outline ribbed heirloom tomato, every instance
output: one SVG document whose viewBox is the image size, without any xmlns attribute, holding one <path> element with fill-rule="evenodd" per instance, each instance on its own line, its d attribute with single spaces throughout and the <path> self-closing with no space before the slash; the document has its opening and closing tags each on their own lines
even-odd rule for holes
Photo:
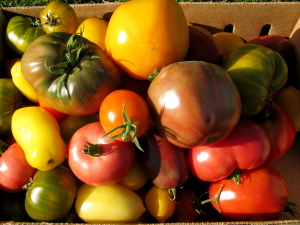
<svg viewBox="0 0 300 225">
<path fill-rule="evenodd" d="M 138 79 L 145 80 L 155 69 L 159 70 L 171 63 L 182 61 L 187 53 L 189 46 L 189 34 L 187 22 L 183 11 L 179 4 L 173 0 L 140 0 L 138 1 L 129 1 L 122 4 L 115 10 L 109 22 L 105 39 L 106 50 L 108 54 L 118 66 L 131 76 Z"/>
</svg>

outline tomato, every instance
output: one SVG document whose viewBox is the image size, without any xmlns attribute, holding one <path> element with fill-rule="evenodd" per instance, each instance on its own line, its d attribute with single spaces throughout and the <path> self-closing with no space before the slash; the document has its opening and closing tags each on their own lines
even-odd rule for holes
<svg viewBox="0 0 300 225">
<path fill-rule="evenodd" d="M 22 16 L 14 16 L 9 20 L 6 28 L 5 39 L 6 43 L 11 51 L 12 51 L 18 56 L 22 56 L 23 54 L 31 43 L 37 38 L 45 34 L 45 31 L 44 31 L 40 21 L 38 18 L 31 19 L 33 18 Z"/>
<path fill-rule="evenodd" d="M 11 73 L 12 79 L 15 85 L 21 92 L 25 97 L 31 101 L 38 103 L 39 102 L 39 98 L 37 94 L 32 87 L 25 79 L 22 73 L 21 68 L 21 63 L 22 62 L 18 61 L 12 66 L 11 71 Z"/>
<path fill-rule="evenodd" d="M 287 64 L 280 54 L 270 49 L 263 46 L 252 44 L 247 44 L 234 51 L 227 60 L 223 63 L 222 67 L 229 75 L 238 88 L 242 102 L 242 115 L 247 118 L 260 112 L 271 97 L 273 93 L 275 93 L 279 90 L 286 84 L 288 76 L 287 71 L 288 71 Z"/>
<path fill-rule="evenodd" d="M 40 14 L 40 18 L 42 25 L 43 23 L 43 28 L 46 33 L 57 32 L 64 32 L 71 33 L 71 34 L 75 33 L 78 26 L 78 22 L 76 13 L 72 7 L 66 3 L 58 1 L 51 1 L 41 10 Z"/>
<path fill-rule="evenodd" d="M 153 185 L 147 193 L 146 192 L 145 199 L 145 204 L 147 209 L 151 214 L 159 223 L 163 223 L 167 221 L 172 215 L 174 213 L 175 209 L 176 202 L 172 200 L 165 194 L 168 190 L 164 188 L 157 187 L 156 185 Z"/>
<path fill-rule="evenodd" d="M 185 183 L 189 177 L 189 170 L 187 161 L 185 153 L 183 149 L 179 147 L 174 145 L 164 138 L 159 134 L 151 129 L 146 132 L 140 139 L 141 146 L 144 150 L 144 152 L 138 152 L 138 157 L 146 173 L 151 181 L 157 186 L 163 188 L 169 189 L 170 194 L 170 198 L 176 199 L 176 189 Z"/>
<path fill-rule="evenodd" d="M 136 191 L 142 188 L 148 181 L 149 180 L 148 177 L 141 164 L 137 157 L 136 157 L 131 168 L 127 173 L 118 183 L 119 184 L 128 189 L 134 191 Z"/>
<path fill-rule="evenodd" d="M 241 101 L 240 96 L 235 84 L 225 71 L 220 67 L 214 64 L 202 61 L 184 61 L 166 66 L 152 81 L 148 90 L 148 104 L 153 122 L 161 135 L 176 146 L 187 148 L 209 145 L 216 143 L 226 137 L 233 129 L 238 122 L 241 114 Z"/>
<path fill-rule="evenodd" d="M 12 78 L 11 70 L 13 66 L 14 66 L 16 62 L 21 61 L 21 58 L 17 57 L 18 58 L 9 58 L 4 61 L 5 69 L 5 76 L 3 77 L 8 78 Z"/>
<path fill-rule="evenodd" d="M 40 170 L 48 170 L 52 169 L 63 162 L 66 158 L 67 150 L 66 145 L 62 139 L 60 135 L 60 131 L 58 123 L 54 117 L 50 113 L 43 109 L 37 106 L 33 106 L 29 107 L 26 107 L 16 110 L 12 117 L 12 121 L 11 125 L 12 129 L 12 133 L 16 141 L 21 147 L 25 153 L 26 159 L 31 166 Z"/>
<path fill-rule="evenodd" d="M 23 191 L 23 186 L 28 183 L 30 179 L 34 174 L 38 170 L 29 165 L 27 161 L 23 150 L 18 143 L 13 143 L 15 144 L 10 145 L 8 149 L 1 155 L 0 160 L 0 189 L 5 190 L 3 191 L 14 193 Z"/>
<path fill-rule="evenodd" d="M 281 175 L 271 164 L 266 163 L 259 167 L 251 170 L 243 170 L 240 175 L 240 183 L 236 184 L 231 179 L 228 183 L 228 178 L 225 178 L 219 181 L 212 182 L 209 187 L 209 199 L 217 198 L 219 200 L 211 202 L 215 209 L 220 211 L 222 216 L 231 220 L 247 221 L 248 220 L 256 221 L 269 220 L 276 220 L 280 218 L 283 212 L 288 196 L 288 187 L 285 181 Z M 222 184 L 222 188 L 219 197 L 217 197 Z M 220 208 L 218 208 L 217 202 L 218 202 Z"/>
<path fill-rule="evenodd" d="M 29 185 L 25 201 L 25 206 L 26 210 L 30 217 L 36 221 L 51 222 L 59 221 L 67 215 L 70 210 L 75 199 L 77 189 L 76 182 L 74 175 L 65 167 L 60 165 L 48 171 L 37 171 L 33 178 L 32 182 Z"/>
<path fill-rule="evenodd" d="M 292 85 L 285 87 L 279 91 L 275 99 L 275 103 L 278 105 L 287 112 L 293 121 L 293 122 L 295 126 L 295 130 L 296 132 L 300 131 L 300 91 L 297 89 Z"/>
<path fill-rule="evenodd" d="M 293 122 L 291 118 L 287 112 L 275 103 L 270 106 L 268 110 L 267 115 L 263 117 L 258 117 L 253 120 L 262 126 L 269 136 L 271 141 L 271 150 L 267 160 L 272 161 L 276 160 L 280 158 L 289 150 L 293 143 L 295 139 L 296 135 L 295 127 Z"/>
<path fill-rule="evenodd" d="M 108 22 L 95 16 L 94 16 L 84 20 L 78 27 L 76 31 L 76 33 L 78 33 L 82 32 L 82 36 L 86 38 L 90 41 L 96 43 L 101 49 L 105 51 L 105 37 L 108 24 Z"/>
<path fill-rule="evenodd" d="M 184 59 L 189 47 L 189 34 L 188 27 L 184 12 L 178 2 L 171 0 L 144 0 L 140 1 L 129 1 L 122 4 L 114 11 L 108 25 L 105 41 L 106 50 L 111 59 L 128 74 L 133 77 L 139 79 L 146 80 L 151 73 L 156 69 L 160 70 L 169 64 L 180 61 Z"/>
<path fill-rule="evenodd" d="M 72 35 L 64 32 L 52 32 L 41 37 L 32 43 L 23 56 L 21 62 L 21 67 L 24 77 L 32 86 L 40 98 L 52 108 L 69 115 L 78 115 L 76 116 L 88 115 L 99 111 L 100 105 L 108 93 L 120 87 L 121 83 L 121 75 L 118 69 L 99 46 L 76 34 Z"/>
<path fill-rule="evenodd" d="M 25 106 L 26 106 L 25 102 L 23 100 L 23 95 L 10 78 L 0 78 L 0 134 L 3 135 L 7 135 L 11 133 L 11 120 L 12 116 L 15 111 L 16 110 Z"/>
<path fill-rule="evenodd" d="M 135 149 L 133 143 L 129 142 L 122 142 L 115 140 L 106 141 L 108 139 L 102 136 L 106 133 L 99 122 L 95 122 L 86 125 L 76 131 L 69 142 L 68 149 L 68 163 L 73 173 L 83 182 L 93 186 L 114 184 L 120 181 L 129 171 L 133 164 L 135 157 Z"/>
<path fill-rule="evenodd" d="M 76 131 L 83 126 L 93 122 L 99 121 L 99 115 L 98 113 L 94 113 L 94 114 L 83 116 L 76 116 L 68 115 L 61 120 L 60 125 L 59 123 L 61 135 L 66 144 L 67 143 L 68 143 L 71 138 Z"/>
<path fill-rule="evenodd" d="M 204 181 L 212 182 L 229 176 L 236 169 L 253 169 L 263 164 L 269 156 L 271 148 L 271 144 L 270 139 L 266 131 L 256 123 L 247 119 L 242 118 L 231 133 L 223 140 L 213 145 L 201 147 L 190 148 L 187 153 L 188 163 L 190 170 L 195 177 Z"/>
<path fill-rule="evenodd" d="M 118 184 L 107 185 L 97 186 L 91 186 L 87 184 L 83 184 L 78 190 L 77 195 L 75 206 L 76 211 L 79 217 L 84 221 L 88 223 L 119 223 L 134 222 L 145 212 L 145 208 L 143 203 L 141 199 L 137 194 L 130 190 Z"/>
<path fill-rule="evenodd" d="M 240 47 L 244 46 L 245 44 L 242 38 L 236 34 L 235 33 L 223 32 L 218 32 L 214 34 L 213 35 L 214 39 L 215 39 L 222 51 L 223 57 L 223 62 L 226 61 L 231 53 Z"/>
<path fill-rule="evenodd" d="M 56 118 L 62 118 L 66 116 L 68 115 L 64 113 L 56 110 L 49 106 L 50 105 L 45 102 L 40 98 L 38 98 L 39 107 L 43 108 L 44 109 L 50 113 Z"/>
<path fill-rule="evenodd" d="M 112 92 L 106 96 L 100 107 L 99 114 L 100 118 L 100 122 L 104 129 L 111 138 L 119 141 L 123 141 L 127 142 L 132 141 L 138 146 L 137 138 L 144 134 L 146 130 L 150 127 L 150 114 L 148 106 L 145 100 L 141 96 L 134 92 L 129 90 L 120 89 Z"/>
</svg>

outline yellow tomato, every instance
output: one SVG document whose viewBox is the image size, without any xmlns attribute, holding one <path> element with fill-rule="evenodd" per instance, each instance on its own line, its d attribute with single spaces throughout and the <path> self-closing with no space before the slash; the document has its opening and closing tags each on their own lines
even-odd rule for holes
<svg viewBox="0 0 300 225">
<path fill-rule="evenodd" d="M 148 179 L 148 178 L 137 157 L 136 157 L 134 162 L 129 172 L 123 177 L 121 181 L 120 181 L 117 183 L 133 191 L 139 190 L 141 188 L 147 183 Z"/>
<path fill-rule="evenodd" d="M 229 56 L 233 51 L 242 46 L 245 45 L 245 44 L 241 37 L 234 33 L 224 32 L 220 32 L 213 34 L 213 35 L 222 50 L 223 54 L 223 61 L 226 61 Z"/>
<path fill-rule="evenodd" d="M 21 68 L 21 63 L 22 62 L 19 61 L 15 62 L 11 69 L 11 73 L 13 82 L 15 85 L 21 92 L 25 97 L 32 101 L 37 103 L 39 102 L 39 98 L 37 94 L 34 90 L 32 86 L 26 81 L 22 73 Z"/>
<path fill-rule="evenodd" d="M 187 21 L 184 13 L 179 3 L 173 0 L 133 0 L 121 4 L 114 12 L 109 22 L 106 35 L 105 42 L 106 50 L 108 54 L 116 64 L 122 68 L 128 74 L 137 79 L 146 80 L 155 69 L 159 70 L 171 63 L 182 61 L 185 57 L 189 47 L 189 34 Z"/>
<path fill-rule="evenodd" d="M 291 85 L 289 86 L 284 88 L 279 91 L 276 97 L 275 102 L 285 110 L 290 116 L 295 126 L 296 132 L 300 131 L 300 91 L 293 86 Z"/>
<path fill-rule="evenodd" d="M 11 127 L 13 136 L 18 144 L 19 144 L 24 151 L 26 159 L 31 166 L 40 170 L 45 171 L 52 169 L 63 162 L 66 158 L 67 150 L 66 145 L 61 137 L 60 133 L 60 129 L 57 120 L 50 113 L 43 109 L 37 106 L 33 106 L 29 107 L 25 107 L 17 109 L 14 113 L 12 117 Z"/>
<path fill-rule="evenodd" d="M 175 201 L 170 200 L 170 199 L 166 193 L 168 190 L 164 188 L 157 187 L 154 184 L 146 194 L 145 197 L 145 204 L 147 209 L 150 213 L 158 222 L 163 223 L 168 219 L 171 217 L 175 210 L 175 205 L 176 205 Z"/>
<path fill-rule="evenodd" d="M 137 220 L 146 210 L 143 204 L 142 200 L 137 194 L 130 190 L 118 184 L 99 186 L 92 186 L 84 184 L 78 189 L 75 205 L 75 209 L 79 217 L 84 221 L 88 223 L 118 223 L 133 222 Z"/>
<path fill-rule="evenodd" d="M 82 36 L 95 43 L 104 50 L 105 50 L 105 43 L 104 45 L 105 38 L 108 22 L 104 20 L 100 19 L 95 16 L 85 20 L 81 23 L 77 29 L 76 33 L 80 33 L 82 30 Z"/>
</svg>

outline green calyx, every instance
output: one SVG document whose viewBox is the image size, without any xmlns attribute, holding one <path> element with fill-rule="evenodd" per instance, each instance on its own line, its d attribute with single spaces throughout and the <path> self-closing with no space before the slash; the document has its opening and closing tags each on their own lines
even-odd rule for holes
<svg viewBox="0 0 300 225">
<path fill-rule="evenodd" d="M 60 100 L 62 98 L 61 97 L 60 93 L 63 87 L 63 85 L 66 89 L 70 100 L 71 96 L 67 86 L 68 79 L 72 71 L 76 69 L 80 71 L 82 69 L 78 66 L 81 60 L 81 54 L 87 47 L 86 43 L 83 42 L 82 35 L 83 31 L 81 31 L 80 34 L 76 33 L 71 36 L 68 41 L 66 45 L 66 48 L 67 52 L 65 53 L 65 57 L 66 61 L 63 62 L 55 65 L 48 66 L 47 63 L 50 56 L 45 60 L 45 68 L 50 72 L 54 74 L 57 74 L 62 75 L 59 79 L 57 87 L 57 96 Z M 98 59 L 101 57 L 97 56 L 93 56 L 84 60 L 94 59 Z"/>
<path fill-rule="evenodd" d="M 56 20 L 54 16 L 52 15 L 50 11 L 48 11 L 46 15 L 47 22 L 44 24 L 42 25 L 47 26 L 55 26 L 56 24 Z"/>
<path fill-rule="evenodd" d="M 32 180 L 34 179 L 30 178 L 29 182 L 22 187 L 22 188 L 27 190 L 28 191 L 32 185 L 34 181 Z"/>
<path fill-rule="evenodd" d="M 123 124 L 117 127 L 106 133 L 103 137 L 104 137 L 110 134 L 119 129 L 123 129 L 123 131 L 119 134 L 113 136 L 107 139 L 107 141 L 117 138 L 122 137 L 123 140 L 127 140 L 131 135 L 132 140 L 136 146 L 139 150 L 144 151 L 141 147 L 136 136 L 138 132 L 138 126 L 132 123 L 129 116 L 128 115 L 125 109 L 126 103 L 124 100 L 123 109 L 122 107 L 123 122 L 124 120 Z"/>
<path fill-rule="evenodd" d="M 101 155 L 102 151 L 101 145 L 99 144 L 93 144 L 89 142 L 85 142 L 88 144 L 86 146 L 85 144 L 85 149 L 82 150 L 84 154 L 88 155 L 92 157 L 99 157 Z"/>
</svg>

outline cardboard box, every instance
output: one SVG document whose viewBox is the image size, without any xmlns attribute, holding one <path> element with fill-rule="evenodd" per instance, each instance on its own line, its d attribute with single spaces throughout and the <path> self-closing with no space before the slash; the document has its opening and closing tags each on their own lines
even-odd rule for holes
<svg viewBox="0 0 300 225">
<path fill-rule="evenodd" d="M 180 3 L 186 15 L 187 21 L 193 24 L 204 27 L 213 33 L 224 30 L 227 25 L 233 25 L 233 32 L 237 34 L 246 41 L 259 36 L 264 25 L 270 25 L 269 34 L 275 34 L 290 38 L 293 48 L 295 61 L 290 69 L 290 75 L 294 81 L 294 85 L 300 89 L 300 2 L 284 3 L 277 2 L 271 3 L 216 3 L 208 2 L 206 3 Z M 300 134 L 298 133 L 292 148 L 280 159 L 273 163 L 286 180 L 289 186 L 289 198 L 288 200 L 300 206 Z M 4 44 L 3 35 L 7 21 L 13 16 L 18 14 L 28 16 L 39 17 L 40 10 L 44 7 L 40 6 L 38 7 L 19 7 L 3 8 L 0 12 L 0 70 L 4 71 L 4 61 L 7 56 Z M 121 3 L 105 3 L 101 4 L 93 4 L 71 5 L 75 10 L 80 21 L 91 16 L 96 16 L 108 20 L 113 12 Z M 209 223 L 203 222 L 196 223 L 197 225 L 204 224 L 215 225 L 242 224 L 257 224 L 261 225 L 274 224 L 300 224 L 300 214 L 295 218 L 289 216 L 289 219 L 282 217 L 280 221 L 246 222 L 237 221 L 233 222 L 213 222 Z M 27 225 L 27 223 L 1 222 L 6 225 Z"/>
</svg>

